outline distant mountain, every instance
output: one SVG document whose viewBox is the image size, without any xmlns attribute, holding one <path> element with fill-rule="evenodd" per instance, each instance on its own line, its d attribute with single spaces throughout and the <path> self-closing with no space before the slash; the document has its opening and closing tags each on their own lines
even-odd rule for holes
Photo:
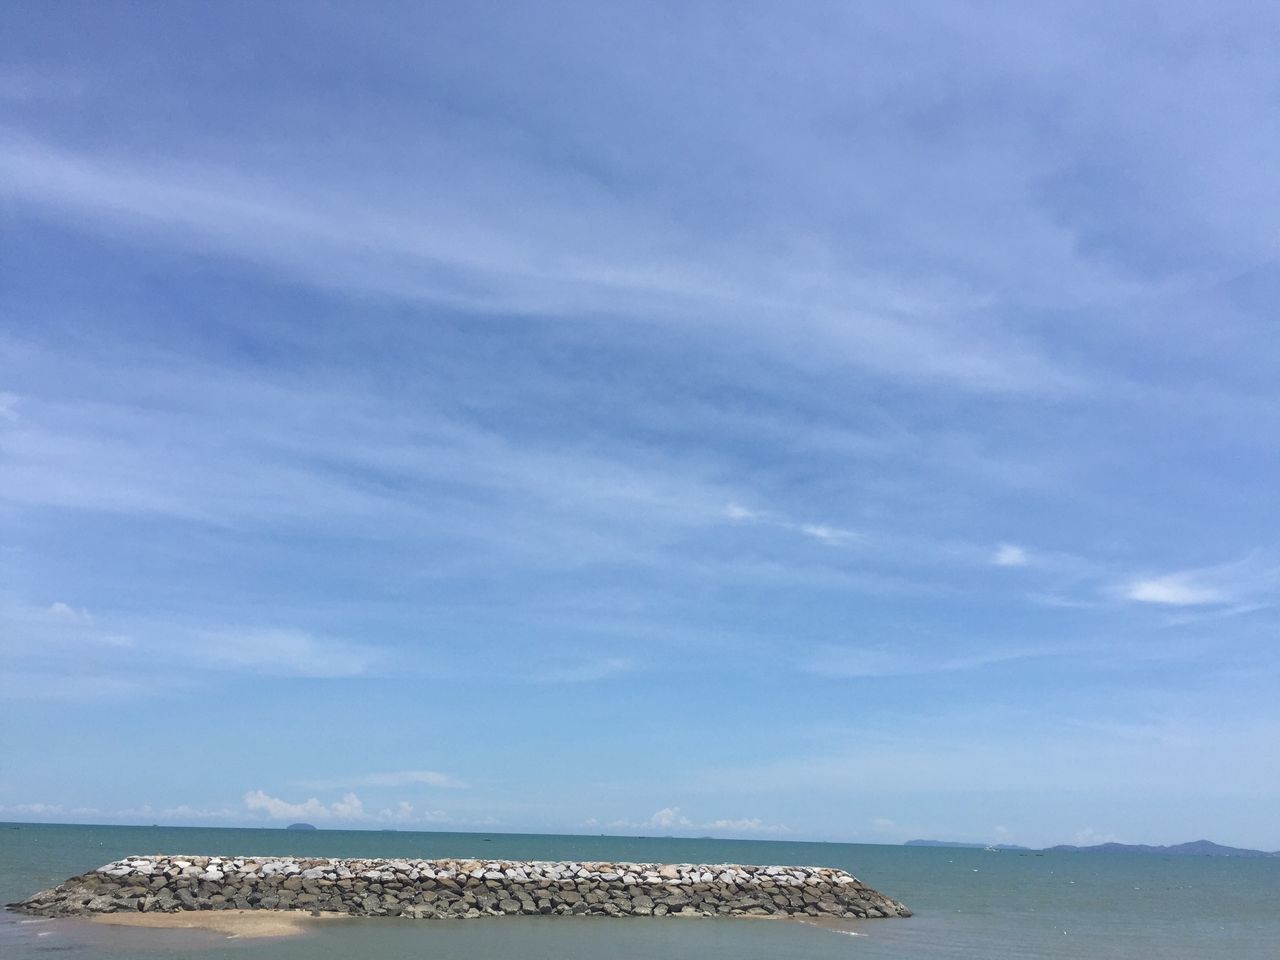
<svg viewBox="0 0 1280 960">
<path fill-rule="evenodd" d="M 944 848 L 1013 850 L 1018 851 L 1026 851 L 1032 849 L 1024 846 L 1005 844 L 988 844 L 964 842 L 917 839 L 908 841 L 903 845 L 907 846 Z"/>
<path fill-rule="evenodd" d="M 1191 842 L 1167 846 L 1116 843 L 1112 842 L 1088 846 L 1061 845 L 1045 848 L 1045 852 L 1122 852 L 1178 856 L 1198 856 L 1252 858 L 1280 858 L 1280 852 L 1271 852 L 1220 845 L 1205 839 Z M 1034 848 L 1003 844 L 987 845 L 976 843 L 916 839 L 907 841 L 905 845 L 919 847 L 1030 851 Z"/>
<path fill-rule="evenodd" d="M 1280 852 L 1271 852 L 1226 846 L 1206 840 L 1200 840 L 1179 844 L 1166 846 L 1116 843 L 1107 843 L 1089 846 L 1059 845 L 1046 849 L 1053 852 L 1125 852 L 1180 856 L 1239 857 L 1257 858 L 1262 857 L 1280 857 Z"/>
<path fill-rule="evenodd" d="M 314 830 L 318 829 L 314 825 L 302 822 L 289 824 L 285 829 L 290 830 L 297 830 L 299 831 Z"/>
</svg>

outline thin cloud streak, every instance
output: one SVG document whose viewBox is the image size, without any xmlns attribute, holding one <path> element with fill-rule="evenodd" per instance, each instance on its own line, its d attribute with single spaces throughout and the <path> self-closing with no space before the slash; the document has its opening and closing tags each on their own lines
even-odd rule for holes
<svg viewBox="0 0 1280 960">
<path fill-rule="evenodd" d="M 1280 567 L 1258 553 L 1253 553 L 1237 561 L 1134 579 L 1120 585 L 1115 589 L 1125 599 L 1141 603 L 1177 607 L 1197 607 L 1229 605 L 1238 613 L 1252 612 L 1280 599 Z"/>
<path fill-rule="evenodd" d="M 623 261 L 591 263 L 591 253 L 568 248 L 550 252 L 551 269 L 546 250 L 534 256 L 534 238 L 514 235 L 510 226 L 476 238 L 473 255 L 458 254 L 475 230 L 424 209 L 415 221 L 394 210 L 333 205 L 337 192 L 321 181 L 312 187 L 325 203 L 300 198 L 294 177 L 287 188 L 267 177 L 254 185 L 227 170 L 182 168 L 167 170 L 127 161 L 116 164 L 59 150 L 16 131 L 0 129 L 0 189 L 13 200 L 82 220 L 96 220 L 113 231 L 142 231 L 143 239 L 191 242 L 282 270 L 307 283 L 411 300 L 423 300 L 467 310 L 564 316 L 585 313 L 616 313 L 625 302 L 627 315 L 684 322 L 691 318 L 731 330 L 766 349 L 774 349 L 776 325 L 800 319 L 847 362 L 889 376 L 907 376 L 978 392 L 1058 392 L 1078 388 L 1074 378 L 1012 340 L 995 348 L 963 342 L 940 325 L 910 318 L 890 308 L 851 311 L 835 304 L 844 298 L 845 278 L 831 277 L 825 294 L 806 284 L 804 300 L 788 300 L 738 279 L 715 278 L 716 267 L 661 261 L 636 269 Z M 617 219 L 617 211 L 605 210 L 604 222 Z"/>
<path fill-rule="evenodd" d="M 1159 577 L 1135 580 L 1124 588 L 1124 594 L 1128 599 L 1141 602 L 1179 606 L 1191 606 L 1221 603 L 1229 598 L 1219 589 L 1193 583 L 1189 576 L 1184 574 L 1172 574 Z"/>
<path fill-rule="evenodd" d="M 13 670 L 33 677 L 46 673 L 52 682 L 34 683 L 24 697 L 62 699 L 75 690 L 98 699 L 126 690 L 133 695 L 172 696 L 172 680 L 195 673 L 220 672 L 253 676 L 337 679 L 374 675 L 387 667 L 386 651 L 376 645 L 315 636 L 305 630 L 269 626 L 193 625 L 177 621 L 132 619 L 126 624 L 114 618 L 97 619 L 60 601 L 47 610 L 0 602 L 0 650 Z M 170 677 L 168 682 L 155 682 L 158 677 Z M 91 671 L 77 676 L 79 670 Z"/>
<path fill-rule="evenodd" d="M 979 670 L 985 668 L 1062 655 L 1060 651 L 1030 646 L 1019 649 L 983 649 L 983 645 L 976 643 L 974 652 L 955 655 L 934 650 L 917 652 L 898 644 L 875 646 L 838 645 L 824 647 L 798 665 L 802 671 L 830 679 L 864 679 L 919 676 Z"/>
<path fill-rule="evenodd" d="M 853 544 L 861 539 L 861 535 L 854 531 L 820 523 L 795 521 L 772 511 L 758 510 L 745 507 L 740 504 L 731 502 L 724 507 L 724 516 L 732 523 L 770 527 L 780 530 L 797 533 L 830 546 L 844 546 Z"/>
<path fill-rule="evenodd" d="M 299 785 L 307 789 L 323 791 L 360 787 L 399 787 L 417 785 L 448 789 L 464 789 L 468 787 L 466 781 L 451 774 L 432 770 L 403 770 L 377 773 L 370 773 L 346 778 L 311 780 L 300 781 Z"/>
</svg>

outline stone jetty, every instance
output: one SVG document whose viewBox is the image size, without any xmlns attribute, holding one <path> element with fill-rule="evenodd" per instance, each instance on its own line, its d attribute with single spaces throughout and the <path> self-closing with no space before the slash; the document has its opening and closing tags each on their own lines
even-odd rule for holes
<svg viewBox="0 0 1280 960">
<path fill-rule="evenodd" d="M 361 916 L 396 916 L 415 919 L 458 918 L 510 915 L 831 917 L 836 918 L 910 917 L 906 906 L 877 892 L 842 870 L 822 867 L 484 860 L 328 859 L 154 855 L 129 857 L 103 866 L 15 904 L 11 908 L 43 916 L 75 916 L 121 912 L 164 912 L 241 909 L 330 912 Z"/>
</svg>

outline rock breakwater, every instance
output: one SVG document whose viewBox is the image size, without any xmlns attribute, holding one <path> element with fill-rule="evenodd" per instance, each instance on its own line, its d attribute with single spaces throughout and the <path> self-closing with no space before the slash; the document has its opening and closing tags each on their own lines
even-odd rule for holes
<svg viewBox="0 0 1280 960">
<path fill-rule="evenodd" d="M 417 919 L 533 914 L 627 916 L 790 916 L 863 918 L 911 916 L 908 909 L 841 870 L 821 867 L 484 860 L 318 859 L 264 857 L 137 856 L 110 863 L 10 906 L 40 916 L 78 916 L 98 913 L 243 909 L 324 911 L 361 916 L 398 916 Z"/>
</svg>

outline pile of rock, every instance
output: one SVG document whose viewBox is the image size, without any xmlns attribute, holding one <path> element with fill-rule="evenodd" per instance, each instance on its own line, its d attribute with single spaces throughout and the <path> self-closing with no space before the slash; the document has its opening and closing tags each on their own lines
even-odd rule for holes
<svg viewBox="0 0 1280 960">
<path fill-rule="evenodd" d="M 145 856 L 116 861 L 10 906 L 46 917 L 108 912 L 249 909 L 328 911 L 364 916 L 399 916 L 413 918 L 452 918 L 528 914 L 632 916 L 795 916 L 856 918 L 910 916 L 910 911 L 841 870 L 821 867 L 477 860 L 308 859 L 259 857 Z"/>
</svg>

